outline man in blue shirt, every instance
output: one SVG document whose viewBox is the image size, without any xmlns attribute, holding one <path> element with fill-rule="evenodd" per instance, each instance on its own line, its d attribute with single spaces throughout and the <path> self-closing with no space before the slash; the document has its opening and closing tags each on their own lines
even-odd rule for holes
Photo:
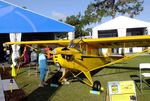
<svg viewBox="0 0 150 101">
<path fill-rule="evenodd" d="M 45 78 L 47 67 L 47 61 L 46 57 L 44 53 L 45 53 L 44 49 L 41 49 L 41 53 L 39 53 L 39 59 L 38 60 L 40 72 L 40 82 L 39 87 L 45 87 L 43 86 L 48 84 L 45 82 Z"/>
</svg>

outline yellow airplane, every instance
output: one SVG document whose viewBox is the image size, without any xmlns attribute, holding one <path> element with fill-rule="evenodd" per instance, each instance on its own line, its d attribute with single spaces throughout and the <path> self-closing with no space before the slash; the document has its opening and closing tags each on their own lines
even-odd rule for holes
<svg viewBox="0 0 150 101">
<path fill-rule="evenodd" d="M 38 41 L 32 41 L 12 42 L 7 42 L 4 44 L 13 45 L 11 44 L 21 45 L 25 45 L 28 47 L 32 48 L 32 44 L 51 45 L 53 45 L 57 47 L 52 51 L 54 63 L 58 66 L 62 68 L 65 68 L 66 70 L 65 74 L 60 78 L 60 81 L 63 82 L 63 79 L 69 71 L 75 78 L 77 78 L 86 84 L 98 90 L 102 87 L 101 86 L 100 82 L 97 81 L 93 82 L 91 74 L 91 71 L 115 64 L 116 63 L 122 62 L 135 57 L 150 50 L 149 48 L 146 49 L 141 52 L 133 54 L 134 55 L 126 56 L 122 55 L 118 56 L 114 56 L 111 54 L 110 53 L 106 56 L 103 55 L 100 49 L 101 48 L 108 48 L 108 50 L 112 48 L 121 48 L 123 49 L 129 47 L 149 47 L 150 45 L 150 36 L 148 35 L 144 35 L 140 36 L 135 36 L 119 37 L 107 38 L 87 39 L 81 39 L 74 40 L 70 42 L 70 40 L 58 40 Z M 87 79 L 87 80 L 80 79 L 79 76 L 80 74 L 84 74 Z"/>
</svg>

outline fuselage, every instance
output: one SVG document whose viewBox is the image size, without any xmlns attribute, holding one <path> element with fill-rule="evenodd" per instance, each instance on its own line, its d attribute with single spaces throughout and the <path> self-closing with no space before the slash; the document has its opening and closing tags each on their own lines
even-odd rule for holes
<svg viewBox="0 0 150 101">
<path fill-rule="evenodd" d="M 96 67 L 101 66 L 99 65 L 103 65 L 107 62 L 105 58 L 103 57 L 101 57 L 95 54 L 90 55 L 86 54 L 84 54 L 78 50 L 74 48 L 70 48 L 58 47 L 59 48 L 54 48 L 56 49 L 52 51 L 54 51 L 53 56 L 54 63 L 58 64 L 62 67 L 64 68 L 68 68 L 77 70 L 82 71 L 87 71 L 87 70 L 89 71 Z"/>
</svg>

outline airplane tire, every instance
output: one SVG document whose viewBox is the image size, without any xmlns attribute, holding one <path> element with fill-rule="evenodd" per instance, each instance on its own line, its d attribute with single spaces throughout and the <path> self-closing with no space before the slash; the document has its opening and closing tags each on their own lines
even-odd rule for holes
<svg viewBox="0 0 150 101">
<path fill-rule="evenodd" d="M 91 90 L 100 91 L 101 87 L 101 85 L 100 81 L 95 81 L 93 84 L 93 88 L 92 86 L 93 89 Z"/>
</svg>

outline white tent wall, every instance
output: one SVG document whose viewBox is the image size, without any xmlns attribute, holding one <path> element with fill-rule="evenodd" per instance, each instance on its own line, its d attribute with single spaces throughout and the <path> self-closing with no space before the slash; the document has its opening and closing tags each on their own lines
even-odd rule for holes
<svg viewBox="0 0 150 101">
<path fill-rule="evenodd" d="M 150 27 L 147 27 L 146 31 L 147 29 L 147 34 L 150 35 Z M 150 49 L 150 47 L 147 48 Z M 150 52 L 149 51 L 149 53 L 150 53 Z"/>
<path fill-rule="evenodd" d="M 92 31 L 92 38 L 98 38 L 98 30 L 93 28 Z"/>
<path fill-rule="evenodd" d="M 133 35 L 129 32 L 127 32 L 128 27 L 130 29 L 134 28 L 132 29 L 137 28 L 146 28 L 147 30 L 147 34 L 150 35 L 150 24 L 149 22 L 145 22 L 140 20 L 135 19 L 123 16 L 118 16 L 120 17 L 117 17 L 109 21 L 97 26 L 92 29 L 92 38 L 98 38 L 99 34 L 98 36 L 98 31 L 103 30 L 112 30 L 117 29 L 118 35 L 118 37 L 123 37 L 129 35 Z M 136 48 L 132 48 L 133 53 L 134 52 L 138 52 L 142 51 L 142 47 L 134 47 Z M 124 52 L 126 53 L 130 53 L 129 48 L 124 48 Z M 108 50 L 106 49 L 102 49 L 102 51 L 105 55 L 106 54 Z M 122 48 L 119 48 L 119 54 L 121 54 Z"/>
<path fill-rule="evenodd" d="M 103 56 L 107 56 L 108 52 L 108 49 L 106 48 L 102 48 L 102 50 Z"/>
<path fill-rule="evenodd" d="M 18 45 L 11 45 L 12 47 L 12 62 L 15 67 L 17 64 L 18 63 L 14 60 L 20 57 L 20 53 L 19 52 L 20 46 Z M 11 43 L 12 42 L 21 41 L 21 33 L 11 33 L 9 35 Z"/>
<path fill-rule="evenodd" d="M 122 37 L 126 36 L 126 28 L 119 28 L 121 29 L 117 29 L 118 35 L 118 37 Z"/>
<path fill-rule="evenodd" d="M 142 47 L 135 47 L 134 49 L 133 47 L 133 52 L 141 52 L 142 51 Z"/>
<path fill-rule="evenodd" d="M 75 33 L 73 32 L 68 32 L 68 39 L 71 40 L 75 39 Z"/>
<path fill-rule="evenodd" d="M 118 30 L 117 28 L 118 36 L 119 37 L 125 37 L 126 35 L 126 28 L 119 28 Z M 119 54 L 123 53 L 122 52 L 122 48 L 119 48 Z M 124 51 L 125 53 L 129 51 L 128 50 L 127 48 L 124 48 Z"/>
<path fill-rule="evenodd" d="M 148 27 L 147 28 L 147 34 L 150 35 L 150 26 Z"/>
</svg>

